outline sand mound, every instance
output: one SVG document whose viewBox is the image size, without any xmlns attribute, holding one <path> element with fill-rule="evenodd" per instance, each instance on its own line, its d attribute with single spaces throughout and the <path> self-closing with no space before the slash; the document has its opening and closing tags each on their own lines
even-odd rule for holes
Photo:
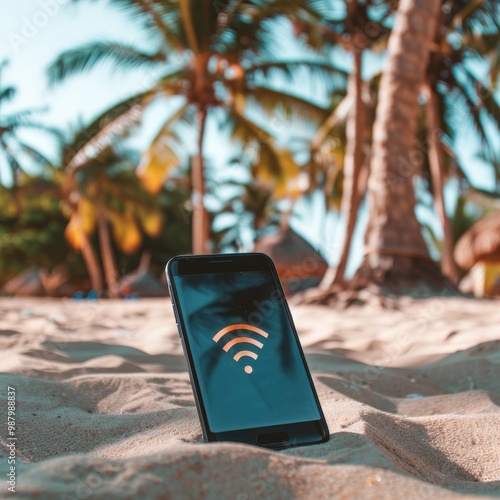
<svg viewBox="0 0 500 500">
<path fill-rule="evenodd" d="M 500 496 L 500 309 L 497 302 L 457 299 L 402 300 L 399 309 L 385 311 L 371 307 L 353 308 L 344 311 L 305 305 L 292 310 L 331 432 L 329 443 L 275 452 L 243 444 L 202 444 L 200 428 L 184 359 L 170 308 L 167 300 L 77 302 L 70 300 L 1 299 L 0 304 L 0 397 L 6 409 L 7 386 L 16 387 L 18 431 L 16 492 L 19 498 L 233 498 L 241 500 L 255 498 L 439 498 L 489 497 Z M 8 452 L 3 426 L 0 471 L 5 479 Z"/>
</svg>

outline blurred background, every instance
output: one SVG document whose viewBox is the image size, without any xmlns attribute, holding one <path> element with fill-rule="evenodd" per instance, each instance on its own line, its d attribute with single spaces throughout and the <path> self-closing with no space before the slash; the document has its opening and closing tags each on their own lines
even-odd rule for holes
<svg viewBox="0 0 500 500">
<path fill-rule="evenodd" d="M 412 30 L 421 30 L 416 22 L 397 24 L 403 10 L 414 20 L 432 3 L 436 7 L 428 57 L 418 82 L 418 107 L 403 107 L 402 123 L 411 124 L 393 131 L 395 141 L 406 134 L 414 145 L 396 169 L 415 199 L 413 210 L 428 254 L 448 281 L 477 296 L 500 294 L 500 89 L 500 18 L 495 0 L 463 1 L 304 0 L 300 1 L 25 0 L 2 7 L 0 57 L 0 286 L 2 295 L 101 297 L 161 296 L 167 293 L 162 271 L 168 259 L 178 254 L 261 250 L 272 255 L 289 294 L 311 287 L 345 286 L 369 253 L 365 236 L 369 222 L 374 220 L 373 200 L 384 191 L 368 181 L 374 168 L 374 124 L 383 122 L 387 90 L 383 82 L 391 70 L 389 54 L 402 46 L 411 66 Z M 386 210 L 399 212 L 397 189 L 384 194 Z M 406 100 L 403 92 L 393 98 L 396 104 Z"/>
</svg>

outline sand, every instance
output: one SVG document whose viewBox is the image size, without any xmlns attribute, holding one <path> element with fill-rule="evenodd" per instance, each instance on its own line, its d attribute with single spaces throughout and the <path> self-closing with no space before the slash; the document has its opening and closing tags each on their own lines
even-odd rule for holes
<svg viewBox="0 0 500 500">
<path fill-rule="evenodd" d="M 344 310 L 319 306 L 298 306 L 291 308 L 331 433 L 328 443 L 277 452 L 251 446 L 227 443 L 203 444 L 186 366 L 168 299 L 125 301 L 99 301 L 0 299 L 0 374 L 1 497 L 63 499 L 187 498 L 230 499 L 273 498 L 349 499 L 353 498 L 436 499 L 500 496 L 500 302 L 459 298 L 435 299 L 402 299 L 394 310 L 384 310 L 373 305 Z M 8 386 L 16 388 L 16 496 L 8 492 L 7 391 Z"/>
</svg>

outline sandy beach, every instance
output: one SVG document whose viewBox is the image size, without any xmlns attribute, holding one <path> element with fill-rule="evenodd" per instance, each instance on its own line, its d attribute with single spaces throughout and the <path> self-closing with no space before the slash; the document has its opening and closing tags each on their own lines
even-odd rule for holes
<svg viewBox="0 0 500 500">
<path fill-rule="evenodd" d="M 258 498 L 339 498 L 436 499 L 500 496 L 500 302 L 440 297 L 420 300 L 404 298 L 387 311 L 373 305 L 343 309 L 318 306 L 294 306 L 292 311 L 331 433 L 329 443 L 277 452 L 240 444 L 204 444 L 182 350 L 168 299 L 117 301 L 107 300 L 87 301 L 40 299 L 0 299 L 1 431 L 1 498 L 7 497 L 8 456 L 6 415 L 8 386 L 15 389 L 16 447 L 16 498 L 78 499 L 171 498 L 245 499 Z"/>
</svg>

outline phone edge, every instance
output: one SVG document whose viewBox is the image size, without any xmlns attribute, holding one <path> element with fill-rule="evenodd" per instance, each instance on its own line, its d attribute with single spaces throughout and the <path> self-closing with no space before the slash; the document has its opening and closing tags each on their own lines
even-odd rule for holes
<svg viewBox="0 0 500 500">
<path fill-rule="evenodd" d="M 185 342 L 182 322 L 177 305 L 174 301 L 176 301 L 177 297 L 174 293 L 175 286 L 172 282 L 170 275 L 171 263 L 187 255 L 179 255 L 169 259 L 165 267 L 165 272 L 170 295 L 172 308 L 176 322 L 178 333 L 180 338 L 185 360 L 188 367 L 188 373 L 194 397 L 198 417 L 202 431 L 203 441 L 210 442 L 209 437 L 211 433 L 208 430 L 208 423 L 206 420 L 206 414 L 202 400 L 198 390 L 198 384 L 194 383 L 195 375 L 192 368 L 191 355 Z"/>
</svg>

